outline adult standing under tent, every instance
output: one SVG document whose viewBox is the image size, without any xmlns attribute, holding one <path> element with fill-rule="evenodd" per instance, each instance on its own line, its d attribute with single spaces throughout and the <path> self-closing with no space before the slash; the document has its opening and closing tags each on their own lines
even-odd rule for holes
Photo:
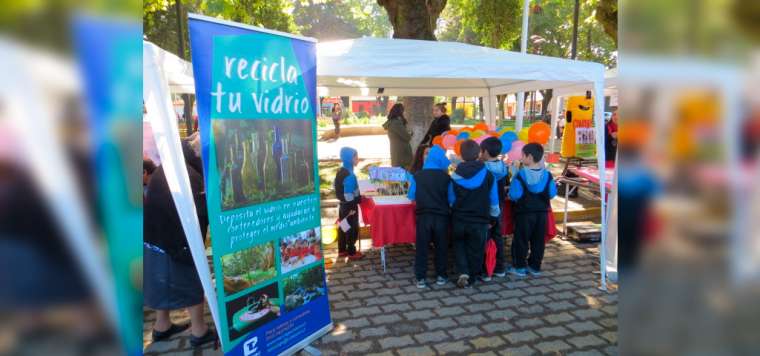
<svg viewBox="0 0 760 356">
<path fill-rule="evenodd" d="M 433 139 L 445 132 L 450 130 L 450 119 L 447 114 L 447 109 L 445 101 L 434 105 L 432 111 L 434 118 L 429 127 L 427 132 L 420 143 L 415 154 L 414 162 L 411 171 L 415 172 L 422 168 L 425 149 L 433 145 Z"/>
<path fill-rule="evenodd" d="M 391 163 L 392 167 L 401 167 L 407 170 L 413 161 L 412 152 L 410 142 L 412 137 L 407 127 L 408 122 L 404 116 L 404 106 L 400 103 L 395 103 L 391 109 L 383 126 L 387 131 L 390 143 Z"/>
</svg>

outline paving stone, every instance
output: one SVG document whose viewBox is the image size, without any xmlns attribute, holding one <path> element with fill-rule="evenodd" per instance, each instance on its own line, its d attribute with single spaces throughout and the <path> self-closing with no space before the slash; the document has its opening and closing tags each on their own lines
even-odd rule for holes
<svg viewBox="0 0 760 356">
<path fill-rule="evenodd" d="M 341 322 L 345 327 L 350 328 L 361 328 L 370 325 L 369 320 L 365 317 L 361 317 L 363 318 L 358 318 L 346 320 Z"/>
<path fill-rule="evenodd" d="M 435 349 L 441 354 L 462 354 L 470 350 L 471 350 L 471 346 L 463 341 L 452 342 L 442 343 L 434 345 Z"/>
<path fill-rule="evenodd" d="M 399 355 L 410 356 L 431 356 L 436 355 L 436 352 L 428 346 L 420 346 L 416 347 L 411 347 L 398 350 L 397 351 Z"/>
<path fill-rule="evenodd" d="M 552 314 L 548 315 L 544 317 L 548 322 L 552 324 L 565 323 L 574 320 L 574 316 L 566 312 L 560 312 L 562 313 Z"/>
<path fill-rule="evenodd" d="M 373 353 L 365 355 L 367 356 L 397 356 L 391 351 L 386 351 L 385 352 L 377 353 Z"/>
<path fill-rule="evenodd" d="M 364 354 L 373 347 L 373 341 L 356 341 L 347 343 L 344 345 L 342 345 L 342 351 L 347 353 L 360 354 Z"/>
<path fill-rule="evenodd" d="M 487 351 L 485 352 L 469 353 L 469 356 L 497 356 L 497 354 L 495 352 L 491 351 Z"/>
<path fill-rule="evenodd" d="M 605 332 L 600 335 L 600 336 L 608 341 L 613 344 L 617 344 L 617 339 L 618 333 L 616 332 Z"/>
<path fill-rule="evenodd" d="M 464 308 L 471 312 L 475 313 L 473 312 L 489 311 L 494 309 L 494 304 L 492 303 L 480 303 L 478 304 L 472 304 L 464 306 Z"/>
<path fill-rule="evenodd" d="M 405 292 L 400 288 L 383 288 L 385 289 L 380 289 L 376 291 L 375 295 L 391 295 L 389 296 L 403 295 Z"/>
<path fill-rule="evenodd" d="M 523 290 L 519 289 L 512 289 L 508 290 L 505 290 L 497 293 L 503 298 L 518 298 L 526 295 L 526 294 Z"/>
<path fill-rule="evenodd" d="M 593 309 L 581 309 L 583 310 L 578 310 L 571 312 L 580 319 L 584 319 L 585 320 L 594 318 L 598 318 L 604 316 L 604 315 L 601 311 Z"/>
<path fill-rule="evenodd" d="M 447 306 L 469 303 L 471 301 L 465 296 L 455 296 L 457 297 L 453 297 L 443 298 L 442 297 L 441 302 Z"/>
<path fill-rule="evenodd" d="M 500 299 L 500 295 L 493 293 L 482 293 L 478 294 L 475 294 L 470 297 L 473 301 L 477 301 L 478 302 L 495 300 Z"/>
<path fill-rule="evenodd" d="M 521 298 L 523 301 L 528 304 L 536 304 L 541 303 L 552 304 L 550 298 L 545 295 L 532 295 Z"/>
<path fill-rule="evenodd" d="M 379 345 L 380 343 L 381 348 L 385 349 L 392 348 L 397 348 L 407 346 L 415 343 L 409 335 L 405 336 L 395 337 L 387 337 L 379 340 Z"/>
<path fill-rule="evenodd" d="M 608 355 L 618 355 L 619 353 L 619 351 L 617 347 L 615 346 L 611 346 L 604 348 L 604 353 L 606 353 Z"/>
<path fill-rule="evenodd" d="M 577 306 L 574 305 L 566 301 L 562 300 L 563 301 L 557 301 L 544 304 L 547 308 L 553 311 L 567 310 L 572 309 L 577 309 Z"/>
<path fill-rule="evenodd" d="M 388 305 L 394 303 L 393 299 L 389 296 L 376 296 L 373 298 L 369 298 L 366 305 L 368 306 L 377 305 L 383 306 L 384 305 Z"/>
<path fill-rule="evenodd" d="M 384 314 L 382 315 L 376 316 L 370 318 L 373 324 L 379 324 L 394 323 L 402 320 L 401 316 L 397 314 Z"/>
<path fill-rule="evenodd" d="M 519 307 L 523 305 L 524 303 L 521 299 L 515 298 L 510 298 L 508 299 L 502 299 L 495 302 L 496 305 L 501 308 L 515 307 Z"/>
<path fill-rule="evenodd" d="M 601 308 L 602 311 L 607 314 L 613 316 L 617 316 L 618 310 L 616 306 L 609 305 Z"/>
<path fill-rule="evenodd" d="M 145 352 L 153 352 L 161 354 L 174 350 L 179 349 L 180 345 L 181 338 L 173 338 L 165 341 L 155 342 L 151 342 L 145 350 Z"/>
<path fill-rule="evenodd" d="M 354 291 L 347 293 L 348 295 L 348 299 L 362 299 L 369 298 L 375 296 L 375 292 L 372 290 L 357 290 L 359 291 Z"/>
<path fill-rule="evenodd" d="M 355 316 L 360 316 L 371 315 L 380 314 L 381 310 L 376 306 L 370 306 L 372 307 L 367 307 L 357 308 L 351 309 L 351 313 Z"/>
<path fill-rule="evenodd" d="M 362 328 L 359 332 L 361 339 L 364 339 L 368 337 L 373 337 L 384 336 L 388 334 L 388 330 L 385 326 L 381 326 L 379 327 Z"/>
<path fill-rule="evenodd" d="M 518 309 L 522 315 L 536 314 L 543 313 L 546 309 L 540 305 L 524 305 L 526 306 L 522 306 Z"/>
<path fill-rule="evenodd" d="M 427 292 L 425 294 L 425 299 L 429 300 L 430 299 L 440 298 L 449 297 L 452 295 L 452 290 L 435 290 L 437 291 Z M 446 284 L 449 285 L 451 284 Z"/>
<path fill-rule="evenodd" d="M 528 356 L 537 355 L 538 352 L 527 345 L 525 345 L 518 348 L 511 348 L 499 351 L 499 355 L 510 356 Z"/>
<path fill-rule="evenodd" d="M 545 286 L 531 286 L 524 289 L 527 294 L 534 295 L 543 294 L 547 294 L 552 292 L 552 290 Z"/>
<path fill-rule="evenodd" d="M 393 297 L 397 302 L 408 302 L 415 301 L 423 299 L 421 294 L 417 293 L 407 293 L 405 294 L 397 295 Z"/>
<path fill-rule="evenodd" d="M 349 331 L 344 330 L 340 332 L 334 331 L 322 337 L 321 341 L 324 343 L 345 343 L 352 340 L 354 337 L 354 331 Z"/>
<path fill-rule="evenodd" d="M 345 294 L 341 293 L 336 293 L 330 290 L 328 296 L 329 294 L 329 299 L 331 303 L 334 302 L 338 302 L 342 301 L 346 299 Z"/>
<path fill-rule="evenodd" d="M 458 321 L 460 325 L 476 324 L 480 324 L 486 321 L 487 320 L 485 316 L 483 314 L 479 313 L 475 314 L 471 313 L 469 313 L 457 317 L 457 321 Z"/>
<path fill-rule="evenodd" d="M 498 310 L 493 310 L 485 313 L 493 320 L 506 320 L 511 319 L 517 316 L 518 314 L 512 310 L 510 309 L 496 309 Z"/>
<path fill-rule="evenodd" d="M 567 324 L 566 327 L 576 333 L 582 333 L 590 331 L 598 331 L 603 329 L 601 326 L 591 321 L 583 321 L 581 322 L 575 322 Z"/>
<path fill-rule="evenodd" d="M 544 325 L 544 322 L 539 318 L 525 318 L 514 321 L 515 325 L 520 329 L 533 328 Z"/>
<path fill-rule="evenodd" d="M 413 308 L 416 309 L 437 308 L 441 306 L 442 306 L 442 304 L 439 300 L 435 299 L 430 299 L 432 300 L 423 300 L 410 303 Z"/>
<path fill-rule="evenodd" d="M 337 303 L 332 305 L 332 309 L 336 309 L 340 310 L 345 309 L 350 309 L 357 308 L 362 306 L 361 302 L 357 300 L 348 300 L 350 301 L 346 301 L 339 303 Z"/>
<path fill-rule="evenodd" d="M 457 315 L 465 313 L 465 310 L 458 306 L 455 306 L 451 307 L 437 308 L 436 313 L 440 316 L 450 316 Z"/>
<path fill-rule="evenodd" d="M 586 350 L 584 351 L 575 351 L 568 354 L 568 356 L 602 356 L 605 354 L 597 350 Z"/>
<path fill-rule="evenodd" d="M 404 317 L 409 320 L 427 320 L 435 317 L 436 315 L 430 310 L 426 309 L 424 310 L 412 311 L 405 313 L 404 312 Z"/>
<path fill-rule="evenodd" d="M 407 303 L 393 303 L 395 304 L 390 304 L 381 306 L 384 312 L 403 312 L 408 311 L 413 309 L 412 306 Z"/>
<path fill-rule="evenodd" d="M 506 321 L 502 321 L 500 322 L 494 322 L 483 325 L 483 329 L 490 334 L 506 332 L 510 331 L 514 329 L 514 326 L 510 323 Z"/>
<path fill-rule="evenodd" d="M 565 292 L 555 293 L 548 294 L 552 299 L 559 300 L 573 299 L 577 297 L 577 295 L 571 291 L 563 291 Z"/>
<path fill-rule="evenodd" d="M 598 321 L 598 323 L 607 328 L 610 328 L 617 327 L 617 319 L 607 318 L 606 318 Z"/>
<path fill-rule="evenodd" d="M 534 330 L 539 334 L 544 337 L 564 337 L 570 335 L 571 333 L 569 330 L 561 326 L 555 326 L 551 327 L 546 327 Z"/>
<path fill-rule="evenodd" d="M 566 340 L 569 342 L 579 348 L 584 348 L 593 346 L 597 346 L 606 345 L 607 343 L 606 341 L 594 335 L 588 335 L 584 336 L 573 337 Z"/>
<path fill-rule="evenodd" d="M 350 312 L 347 310 L 340 310 L 338 311 L 331 311 L 330 315 L 334 320 L 338 320 L 347 319 L 350 317 Z"/>
<path fill-rule="evenodd" d="M 468 338 L 472 338 L 472 337 L 481 335 L 484 333 L 480 329 L 475 326 L 471 326 L 467 327 L 462 327 L 448 330 L 449 334 L 455 339 Z"/>
<path fill-rule="evenodd" d="M 439 342 L 445 340 L 449 338 L 448 334 L 441 330 L 438 331 L 428 332 L 415 335 L 414 334 L 414 338 L 420 343 L 434 343 Z"/>
<path fill-rule="evenodd" d="M 481 337 L 470 340 L 470 342 L 474 347 L 475 349 L 479 349 L 496 348 L 501 346 L 505 344 L 504 340 L 498 336 L 491 336 L 487 337 Z"/>
<path fill-rule="evenodd" d="M 563 352 L 572 348 L 572 346 L 561 340 L 556 340 L 552 341 L 548 341 L 539 343 L 535 345 L 536 349 L 537 349 L 544 354 L 555 353 Z"/>
<path fill-rule="evenodd" d="M 452 318 L 448 317 L 446 318 L 434 319 L 426 321 L 424 323 L 428 329 L 432 330 L 437 329 L 446 328 L 450 328 L 456 326 L 457 324 Z"/>
<path fill-rule="evenodd" d="M 532 331 L 526 330 L 527 331 L 516 332 L 512 332 L 504 336 L 511 344 L 516 344 L 526 342 L 533 342 L 539 339 L 539 335 Z"/>
</svg>

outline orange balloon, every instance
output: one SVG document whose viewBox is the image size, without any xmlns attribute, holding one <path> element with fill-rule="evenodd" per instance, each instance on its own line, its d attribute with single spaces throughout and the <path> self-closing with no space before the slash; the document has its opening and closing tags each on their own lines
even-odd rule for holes
<svg viewBox="0 0 760 356">
<path fill-rule="evenodd" d="M 461 156 L 461 146 L 464 141 L 462 140 L 458 141 L 457 142 L 455 145 L 454 150 L 457 155 L 457 156 Z"/>
<path fill-rule="evenodd" d="M 432 141 L 432 144 L 440 146 L 440 147 L 445 149 L 442 144 L 442 136 L 438 135 L 440 136 L 435 136 Z"/>
<path fill-rule="evenodd" d="M 461 132 L 472 132 L 473 130 L 473 129 L 469 127 L 465 127 L 461 129 Z"/>
<path fill-rule="evenodd" d="M 456 136 L 460 133 L 458 130 L 453 130 L 453 129 L 449 131 L 448 134 Z"/>
<path fill-rule="evenodd" d="M 492 137 L 500 138 L 498 137 L 500 137 L 499 133 L 495 132 L 491 132 L 488 134 Z"/>
<path fill-rule="evenodd" d="M 489 128 L 487 124 L 483 123 L 479 123 L 474 126 L 475 130 L 480 130 L 486 132 L 490 131 L 489 130 Z"/>
<path fill-rule="evenodd" d="M 551 129 L 549 125 L 544 122 L 536 122 L 529 128 L 528 137 L 528 141 L 532 143 L 546 144 L 549 140 Z"/>
</svg>

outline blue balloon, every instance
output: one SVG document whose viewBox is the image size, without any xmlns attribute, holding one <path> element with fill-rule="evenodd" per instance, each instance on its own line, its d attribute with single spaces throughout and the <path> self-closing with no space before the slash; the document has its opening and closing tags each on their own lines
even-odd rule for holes
<svg viewBox="0 0 760 356">
<path fill-rule="evenodd" d="M 458 134 L 457 137 L 458 140 L 465 140 L 469 138 L 470 136 L 471 135 L 467 132 L 462 132 Z"/>
<path fill-rule="evenodd" d="M 513 131 L 508 131 L 501 135 L 502 142 L 504 142 L 504 140 L 509 140 L 507 141 L 512 142 L 518 140 L 518 135 Z"/>
<path fill-rule="evenodd" d="M 513 140 L 509 140 L 509 138 L 505 133 L 500 139 L 502 146 L 501 154 L 507 154 L 511 149 L 512 144 Z"/>
</svg>

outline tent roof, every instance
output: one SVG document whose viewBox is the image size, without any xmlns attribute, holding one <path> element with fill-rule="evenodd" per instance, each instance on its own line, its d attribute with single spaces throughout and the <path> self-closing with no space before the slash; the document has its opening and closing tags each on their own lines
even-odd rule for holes
<svg viewBox="0 0 760 356">
<path fill-rule="evenodd" d="M 379 88 L 384 88 L 384 95 L 441 95 L 476 96 L 491 95 L 550 88 L 559 88 L 603 80 L 604 68 L 601 64 L 519 53 L 454 42 L 372 38 L 366 38 L 317 43 L 317 72 L 320 95 L 374 95 Z"/>
<path fill-rule="evenodd" d="M 156 64 L 165 75 L 172 93 L 189 94 L 195 94 L 193 73 L 191 63 L 180 58 L 172 53 L 167 51 L 148 41 L 144 41 L 144 46 L 148 46 L 154 49 Z"/>
</svg>

